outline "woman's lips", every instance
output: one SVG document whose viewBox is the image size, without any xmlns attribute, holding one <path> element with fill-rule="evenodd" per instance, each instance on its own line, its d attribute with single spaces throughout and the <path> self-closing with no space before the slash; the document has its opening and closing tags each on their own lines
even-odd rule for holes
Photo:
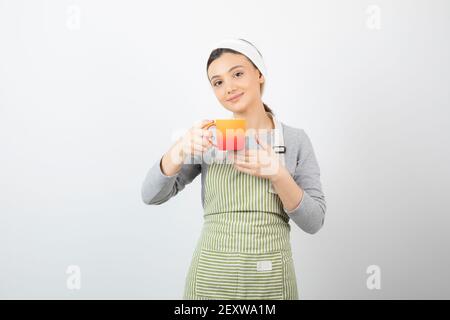
<svg viewBox="0 0 450 320">
<path fill-rule="evenodd" d="M 242 93 L 238 95 L 231 99 L 228 99 L 228 101 L 233 102 L 235 102 L 239 100 L 240 98 L 244 93 Z"/>
</svg>

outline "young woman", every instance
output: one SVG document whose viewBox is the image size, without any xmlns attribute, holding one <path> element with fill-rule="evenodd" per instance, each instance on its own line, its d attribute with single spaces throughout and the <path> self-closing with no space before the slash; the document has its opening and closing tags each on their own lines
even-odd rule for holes
<svg viewBox="0 0 450 320">
<path fill-rule="evenodd" d="M 320 171 L 310 139 L 303 129 L 295 128 L 278 121 L 271 110 L 261 99 L 267 74 L 261 53 L 249 42 L 242 39 L 225 39 L 212 48 L 207 64 L 207 74 L 211 87 L 219 102 L 237 118 L 246 120 L 247 128 L 256 131 L 255 135 L 247 136 L 247 146 L 253 140 L 255 148 L 250 148 L 243 153 L 233 152 L 233 163 L 214 162 L 186 163 L 186 159 L 208 154 L 213 150 L 212 132 L 203 128 L 211 121 L 205 120 L 196 124 L 165 153 L 149 170 L 142 185 L 142 199 L 147 204 L 162 204 L 178 193 L 200 173 L 203 187 L 201 197 L 204 210 L 204 224 L 186 279 L 184 299 L 299 299 L 290 241 L 290 218 L 304 231 L 313 235 L 323 226 L 326 209 L 326 204 L 320 181 Z M 270 133 L 265 141 L 258 133 L 261 129 Z"/>
</svg>

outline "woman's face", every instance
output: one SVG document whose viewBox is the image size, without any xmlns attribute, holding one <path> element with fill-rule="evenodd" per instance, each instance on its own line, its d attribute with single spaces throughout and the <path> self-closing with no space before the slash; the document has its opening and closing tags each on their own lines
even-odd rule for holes
<svg viewBox="0 0 450 320">
<path fill-rule="evenodd" d="M 249 106 L 254 105 L 255 101 L 261 100 L 260 86 L 264 81 L 264 77 L 243 54 L 224 53 L 211 63 L 208 69 L 208 78 L 216 96 L 220 103 L 227 109 L 233 112 L 240 113 L 244 112 Z M 238 98 L 233 100 L 229 100 L 237 95 L 242 95 Z"/>
</svg>

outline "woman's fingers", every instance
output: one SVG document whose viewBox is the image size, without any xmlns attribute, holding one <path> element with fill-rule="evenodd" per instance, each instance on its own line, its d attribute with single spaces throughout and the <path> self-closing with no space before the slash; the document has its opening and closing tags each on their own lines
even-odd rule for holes
<svg viewBox="0 0 450 320">
<path fill-rule="evenodd" d="M 191 143 L 187 148 L 188 154 L 193 155 L 198 155 L 202 153 L 203 153 L 203 147 L 196 144 Z"/>
<path fill-rule="evenodd" d="M 203 137 L 212 138 L 212 131 L 204 129 L 194 128 L 193 128 L 191 132 L 192 136 L 194 136 Z"/>
<path fill-rule="evenodd" d="M 212 137 L 212 131 L 206 129 L 202 129 L 202 135 L 210 138 Z"/>
<path fill-rule="evenodd" d="M 200 129 L 194 129 L 192 135 L 192 142 L 198 144 L 202 145 L 206 148 L 209 148 L 212 144 L 212 132 L 208 130 Z"/>
<path fill-rule="evenodd" d="M 214 120 L 202 120 L 204 121 L 199 121 L 195 123 L 193 127 L 192 126 L 184 136 L 182 140 L 182 148 L 183 152 L 187 155 L 198 155 L 203 153 L 209 149 L 213 145 L 212 140 L 212 131 L 202 128 L 207 124 L 211 123 Z"/>
<path fill-rule="evenodd" d="M 205 152 L 206 151 L 210 148 L 212 144 L 205 138 L 202 139 L 202 138 L 195 137 L 191 143 L 193 150 L 196 154 Z"/>
<path fill-rule="evenodd" d="M 192 143 L 197 145 L 202 146 L 205 148 L 209 148 L 212 144 L 208 139 L 209 138 L 205 137 L 193 136 L 192 139 Z"/>
</svg>

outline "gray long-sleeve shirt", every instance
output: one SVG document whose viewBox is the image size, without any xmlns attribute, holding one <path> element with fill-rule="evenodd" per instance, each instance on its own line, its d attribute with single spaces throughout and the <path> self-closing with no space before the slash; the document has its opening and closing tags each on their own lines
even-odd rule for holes
<svg viewBox="0 0 450 320">
<path fill-rule="evenodd" d="M 284 155 L 285 161 L 285 166 L 295 181 L 304 191 L 302 199 L 296 208 L 290 211 L 284 210 L 291 219 L 303 230 L 308 233 L 313 234 L 317 232 L 323 225 L 326 211 L 326 203 L 320 180 L 320 169 L 310 139 L 303 129 L 295 128 L 287 125 L 274 119 L 282 130 L 286 150 Z M 202 190 L 201 199 L 204 208 L 204 189 L 205 179 L 209 165 L 207 162 L 195 163 L 184 163 L 179 171 L 175 174 L 171 176 L 167 176 L 162 172 L 161 165 L 162 157 L 158 157 L 146 175 L 141 188 L 141 194 L 143 202 L 147 204 L 158 205 L 165 202 L 182 190 L 200 174 L 202 181 Z"/>
</svg>

